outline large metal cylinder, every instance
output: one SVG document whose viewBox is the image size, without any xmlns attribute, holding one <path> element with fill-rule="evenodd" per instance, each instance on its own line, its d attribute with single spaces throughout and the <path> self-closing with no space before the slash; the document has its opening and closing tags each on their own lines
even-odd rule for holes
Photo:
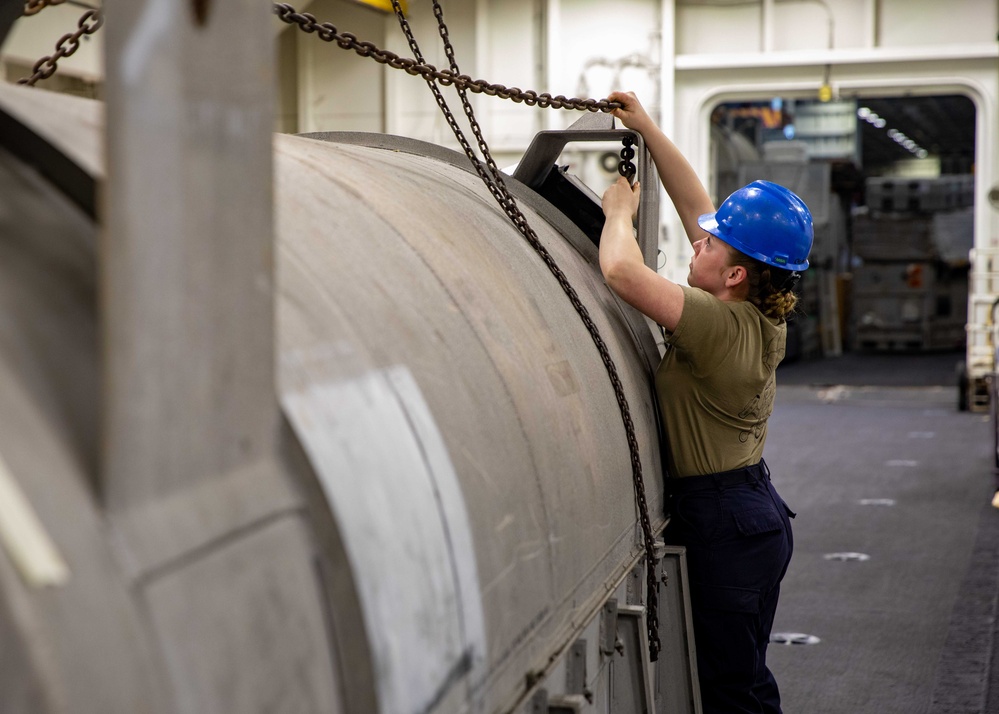
<svg viewBox="0 0 999 714">
<path fill-rule="evenodd" d="M 352 636 L 338 639 L 342 654 L 356 664 L 352 643 L 366 641 L 383 711 L 403 711 L 403 701 L 421 702 L 413 711 L 429 710 L 461 674 L 462 690 L 485 703 L 485 711 L 502 711 L 578 632 L 633 566 L 640 552 L 630 455 L 618 403 L 599 352 L 558 280 L 500 209 L 463 157 L 416 141 L 362 135 L 328 136 L 329 141 L 283 136 L 277 137 L 278 331 L 281 400 L 329 501 L 350 568 L 333 576 L 350 578 L 361 612 L 334 608 L 334 629 L 349 628 Z M 620 374 L 636 431 L 653 523 L 662 522 L 659 451 L 646 356 L 656 351 L 645 321 L 619 303 L 601 279 L 594 245 L 570 225 L 520 190 L 523 211 L 597 327 Z"/>
<path fill-rule="evenodd" d="M 9 647 L 0 667 L 0 710 L 40 712 L 264 712 L 282 704 L 298 711 L 419 713 L 523 711 L 533 693 L 574 655 L 600 649 L 578 691 L 617 668 L 638 693 L 626 708 L 597 693 L 594 708 L 639 712 L 651 702 L 646 646 L 615 629 L 618 599 L 626 615 L 642 616 L 641 543 L 631 457 L 619 405 L 601 355 L 559 280 L 503 214 L 461 155 L 419 142 L 377 135 L 275 136 L 276 290 L 276 390 L 285 421 L 274 461 L 290 488 L 254 493 L 251 472 L 187 484 L 142 507 L 194 546 L 139 569 L 131 558 L 138 537 L 146 553 L 158 552 L 157 532 L 131 512 L 120 518 L 109 506 L 100 455 L 101 360 L 100 289 L 95 191 L 104 179 L 100 104 L 0 86 L 0 117 L 7 127 L 31 128 L 41 155 L 0 152 L 0 253 L 2 336 L 0 343 L 0 486 L 20 492 L 19 512 L 36 518 L 16 534 L 0 533 L 0 629 Z M 616 299 L 600 278 L 595 247 L 565 216 L 515 180 L 507 179 L 530 222 L 603 338 L 629 404 L 653 530 L 663 524 L 659 449 L 650 376 L 658 351 L 647 322 Z M 48 541 L 54 550 L 23 549 L 25 533 Z"/>
</svg>

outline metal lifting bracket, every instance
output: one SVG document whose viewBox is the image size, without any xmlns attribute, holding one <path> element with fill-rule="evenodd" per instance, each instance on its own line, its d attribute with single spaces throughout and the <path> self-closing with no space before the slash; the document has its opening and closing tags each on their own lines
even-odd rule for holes
<svg viewBox="0 0 999 714">
<path fill-rule="evenodd" d="M 620 141 L 626 137 L 632 138 L 636 155 L 637 171 L 636 178 L 641 184 L 640 204 L 636 221 L 637 237 L 646 264 L 655 271 L 658 251 L 659 205 L 659 181 L 641 135 L 627 128 L 615 128 L 615 119 L 611 114 L 585 114 L 565 130 L 541 131 L 535 136 L 513 174 L 514 178 L 545 197 L 586 233 L 596 245 L 599 240 L 599 231 L 603 224 L 603 215 L 599 197 L 583 184 L 555 164 L 567 144 L 578 142 L 597 142 Z"/>
</svg>

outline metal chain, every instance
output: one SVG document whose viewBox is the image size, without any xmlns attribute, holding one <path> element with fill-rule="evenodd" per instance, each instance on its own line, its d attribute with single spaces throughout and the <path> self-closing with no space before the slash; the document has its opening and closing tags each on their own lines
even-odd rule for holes
<svg viewBox="0 0 999 714">
<path fill-rule="evenodd" d="M 58 60 L 72 55 L 79 49 L 81 36 L 94 34 L 103 24 L 103 14 L 101 9 L 93 9 L 84 13 L 78 22 L 78 28 L 75 32 L 64 35 L 56 44 L 56 52 L 52 55 L 41 58 L 34 66 L 32 75 L 19 79 L 16 83 L 32 86 L 40 79 L 46 79 L 56 72 Z M 51 0 L 36 0 L 43 3 L 54 4 Z"/>
<path fill-rule="evenodd" d="M 626 178 L 631 182 L 637 173 L 637 169 L 632 160 L 635 156 L 635 150 L 631 148 L 634 143 L 634 139 L 630 136 L 626 136 L 622 138 L 623 147 L 620 153 L 621 160 L 618 165 L 618 171 L 620 175 Z"/>
<path fill-rule="evenodd" d="M 316 33 L 319 38 L 394 68 L 405 70 L 408 74 L 423 76 L 426 80 L 471 91 L 544 108 L 567 109 L 596 112 L 619 108 L 621 103 L 605 100 L 572 98 L 509 87 L 480 79 L 475 80 L 456 71 L 440 70 L 425 62 L 402 57 L 390 51 L 381 49 L 372 43 L 359 40 L 354 34 L 346 32 L 341 33 L 330 23 L 320 23 L 310 13 L 299 13 L 288 3 L 274 3 L 274 10 L 279 19 L 289 24 L 296 24 L 305 33 Z M 77 31 L 63 36 L 56 45 L 56 54 L 41 58 L 34 66 L 32 75 L 18 80 L 19 84 L 34 85 L 37 81 L 51 77 L 56 72 L 58 60 L 71 55 L 79 48 L 79 38 L 97 31 L 104 22 L 101 9 L 93 9 L 84 14 L 79 22 Z M 68 0 L 26 0 L 24 15 L 34 15 L 46 7 L 62 4 Z"/>
<path fill-rule="evenodd" d="M 615 393 L 625 430 L 631 458 L 635 497 L 638 505 L 647 563 L 647 625 L 649 636 L 650 660 L 656 661 L 662 645 L 658 633 L 658 583 L 655 572 L 657 562 L 643 479 L 640 451 L 625 390 L 610 352 L 597 327 L 575 289 L 530 225 L 507 187 L 502 175 L 492 158 L 467 97 L 465 86 L 457 86 L 464 111 L 488 167 L 488 174 L 475 154 L 457 123 L 436 83 L 428 77 L 424 77 L 452 130 L 478 174 L 506 214 L 541 258 L 556 279 L 587 329 L 599 353 Z M 438 0 L 433 0 L 434 11 L 450 66 L 455 76 L 460 74 Z M 417 60 L 423 62 L 419 47 L 397 0 L 391 0 L 397 17 Z M 629 136 L 622 149 L 619 170 L 624 176 L 634 175 L 635 168 L 630 162 L 634 155 Z"/>
<path fill-rule="evenodd" d="M 46 7 L 64 3 L 67 0 L 27 0 L 24 7 L 23 15 L 28 16 L 36 14 Z"/>
<path fill-rule="evenodd" d="M 315 33 L 321 40 L 336 44 L 343 49 L 352 50 L 359 54 L 396 69 L 401 69 L 412 75 L 419 75 L 428 81 L 434 80 L 444 86 L 454 86 L 471 91 L 544 108 L 571 109 L 599 112 L 621 107 L 620 103 L 606 100 L 568 98 L 564 96 L 512 88 L 480 79 L 476 80 L 467 75 L 445 69 L 438 69 L 430 64 L 410 58 L 404 58 L 390 51 L 381 49 L 372 43 L 360 40 L 350 32 L 339 32 L 335 26 L 327 22 L 321 23 L 310 13 L 299 13 L 288 3 L 275 3 L 274 10 L 279 19 L 289 24 L 298 25 L 301 30 L 307 33 Z"/>
</svg>

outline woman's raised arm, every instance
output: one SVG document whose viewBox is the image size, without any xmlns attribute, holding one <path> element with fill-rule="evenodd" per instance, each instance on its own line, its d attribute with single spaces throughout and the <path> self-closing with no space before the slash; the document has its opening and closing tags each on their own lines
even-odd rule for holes
<svg viewBox="0 0 999 714">
<path fill-rule="evenodd" d="M 697 220 L 700 215 L 716 211 L 709 195 L 686 158 L 650 117 L 634 93 L 615 91 L 609 95 L 608 100 L 622 103 L 622 108 L 612 110 L 614 115 L 626 126 L 641 134 L 656 166 L 661 180 L 681 220 L 690 244 L 703 237 L 705 232 L 698 226 Z"/>
</svg>

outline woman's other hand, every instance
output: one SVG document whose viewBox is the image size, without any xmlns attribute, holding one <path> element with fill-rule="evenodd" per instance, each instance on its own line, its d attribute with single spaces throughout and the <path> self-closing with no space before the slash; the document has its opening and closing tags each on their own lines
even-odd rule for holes
<svg viewBox="0 0 999 714">
<path fill-rule="evenodd" d="M 636 182 L 633 187 L 623 175 L 607 188 L 602 198 L 602 206 L 605 216 L 609 219 L 621 216 L 629 221 L 637 214 L 640 198 L 640 183 Z"/>
</svg>

